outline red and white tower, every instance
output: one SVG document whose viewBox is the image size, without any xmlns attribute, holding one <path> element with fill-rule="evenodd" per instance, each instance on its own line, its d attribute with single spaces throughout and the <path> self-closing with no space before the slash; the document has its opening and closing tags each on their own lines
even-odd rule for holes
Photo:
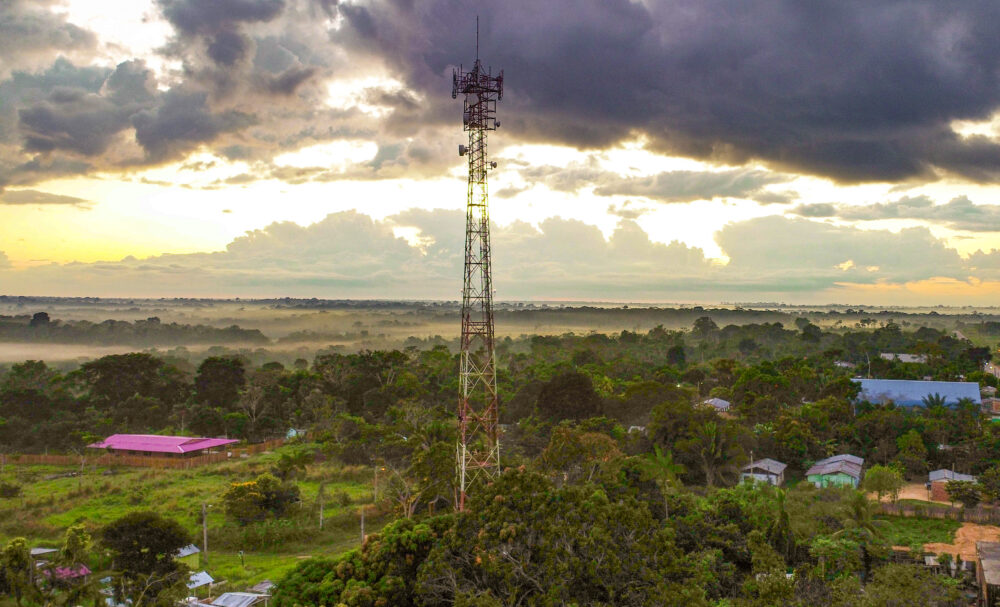
<svg viewBox="0 0 1000 607">
<path fill-rule="evenodd" d="M 468 134 L 468 145 L 459 145 L 459 154 L 468 160 L 467 212 L 462 310 L 459 412 L 459 441 L 457 447 L 457 471 L 460 491 L 458 508 L 463 511 L 467 492 L 473 483 L 491 478 L 500 473 L 500 440 L 498 416 L 498 398 L 494 344 L 494 323 L 487 174 L 497 164 L 487 159 L 487 132 L 496 130 L 500 123 L 496 119 L 496 103 L 502 98 L 503 71 L 494 77 L 490 69 L 484 68 L 478 57 L 478 25 L 477 21 L 477 57 L 472 69 L 467 71 L 460 68 L 454 72 L 452 97 L 464 96 L 463 128 Z"/>
</svg>

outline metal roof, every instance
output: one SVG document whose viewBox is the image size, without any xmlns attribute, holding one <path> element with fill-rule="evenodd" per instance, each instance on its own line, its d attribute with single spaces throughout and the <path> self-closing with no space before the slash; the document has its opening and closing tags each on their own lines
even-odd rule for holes
<svg viewBox="0 0 1000 607">
<path fill-rule="evenodd" d="M 978 541 L 976 543 L 977 556 L 982 567 L 984 580 L 987 585 L 994 586 L 1000 585 L 1000 543 L 996 542 Z"/>
<path fill-rule="evenodd" d="M 938 481 L 948 481 L 953 480 L 960 481 L 977 482 L 977 478 L 971 475 L 958 473 L 948 469 L 941 469 L 929 472 L 929 481 L 933 482 Z"/>
<path fill-rule="evenodd" d="M 191 573 L 187 586 L 190 590 L 214 583 L 214 578 L 204 570 L 199 572 Z"/>
<path fill-rule="evenodd" d="M 760 460 L 756 460 L 742 468 L 742 471 L 750 471 L 754 469 L 760 469 L 772 474 L 781 474 L 787 466 L 786 464 L 769 458 L 765 458 Z"/>
<path fill-rule="evenodd" d="M 182 558 L 196 554 L 201 552 L 200 548 L 193 544 L 190 544 L 179 549 L 175 554 L 175 558 Z"/>
<path fill-rule="evenodd" d="M 228 592 L 221 595 L 211 602 L 213 606 L 220 607 L 249 607 L 256 603 L 264 600 L 266 596 L 262 594 L 243 592 Z"/>
<path fill-rule="evenodd" d="M 730 402 L 723 399 L 713 397 L 702 402 L 719 410 L 728 410 L 732 404 Z"/>
<path fill-rule="evenodd" d="M 924 398 L 933 395 L 939 395 L 945 399 L 944 404 L 951 406 L 956 404 L 962 399 L 968 399 L 977 405 L 981 405 L 979 384 L 974 382 L 925 381 L 909 380 L 868 379 L 853 379 L 862 386 L 857 399 L 873 403 L 885 403 L 890 401 L 899 406 L 924 406 Z"/>
<path fill-rule="evenodd" d="M 818 461 L 806 472 L 806 476 L 819 475 L 826 475 L 842 473 L 860 480 L 864 460 L 859 457 L 847 454 L 842 454 Z"/>
<path fill-rule="evenodd" d="M 88 445 L 89 448 L 167 453 L 185 453 L 203 450 L 239 442 L 233 439 L 196 437 L 125 434 L 115 434 L 108 437 L 103 441 Z"/>
</svg>

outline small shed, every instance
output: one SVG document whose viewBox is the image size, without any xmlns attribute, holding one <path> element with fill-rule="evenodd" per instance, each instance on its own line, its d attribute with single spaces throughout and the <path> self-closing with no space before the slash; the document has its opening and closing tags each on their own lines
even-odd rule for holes
<svg viewBox="0 0 1000 607">
<path fill-rule="evenodd" d="M 931 499 L 935 501 L 952 501 L 947 491 L 946 486 L 949 481 L 958 481 L 977 482 L 977 478 L 972 475 L 958 473 L 949 469 L 939 469 L 929 473 L 928 477 L 931 488 Z"/>
<path fill-rule="evenodd" d="M 783 473 L 787 465 L 779 461 L 768 458 L 756 460 L 742 468 L 740 477 L 741 481 L 763 482 L 775 486 L 779 486 L 783 485 L 784 479 Z"/>
<path fill-rule="evenodd" d="M 212 584 L 215 582 L 213 577 L 205 571 L 198 571 L 190 574 L 189 581 L 187 584 L 187 588 L 192 590 Z"/>
<path fill-rule="evenodd" d="M 806 472 L 807 479 L 817 487 L 846 486 L 857 488 L 860 484 L 864 460 L 859 457 L 848 454 L 840 454 L 818 461 Z"/>
<path fill-rule="evenodd" d="M 980 596 L 979 604 L 988 607 L 993 607 L 1000 603 L 1000 557 L 1000 542 L 976 541 L 976 577 L 979 588 Z"/>
<path fill-rule="evenodd" d="M 192 570 L 196 568 L 199 564 L 201 550 L 195 544 L 190 544 L 179 549 L 174 555 L 174 559 L 178 562 L 184 563 Z"/>
<path fill-rule="evenodd" d="M 729 412 L 731 407 L 731 403 L 721 398 L 713 397 L 703 401 L 703 405 L 714 408 L 716 412 L 723 413 Z"/>
</svg>

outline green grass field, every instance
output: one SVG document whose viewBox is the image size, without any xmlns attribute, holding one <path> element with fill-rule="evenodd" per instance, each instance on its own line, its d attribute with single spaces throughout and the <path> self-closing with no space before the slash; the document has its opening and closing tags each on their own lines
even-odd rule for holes
<svg viewBox="0 0 1000 607">
<path fill-rule="evenodd" d="M 954 539 L 956 531 L 961 527 L 962 523 L 954 520 L 944 519 L 888 516 L 880 516 L 879 519 L 887 523 L 883 530 L 886 538 L 892 545 L 901 546 L 912 546 L 917 544 L 936 543 L 951 543 Z"/>
<path fill-rule="evenodd" d="M 0 541 L 5 542 L 14 537 L 26 537 L 32 546 L 58 546 L 67 527 L 83 523 L 94 534 L 105 524 L 133 510 L 152 510 L 179 521 L 189 532 L 193 541 L 201 547 L 201 503 L 208 503 L 209 556 L 206 570 L 219 582 L 226 582 L 215 590 L 240 590 L 265 579 L 277 581 L 301 560 L 316 555 L 335 555 L 360 545 L 359 512 L 362 505 L 372 502 L 371 470 L 366 468 L 345 468 L 328 462 L 310 466 L 304 478 L 297 480 L 303 500 L 291 521 L 290 537 L 278 536 L 264 548 L 246 547 L 244 531 L 225 519 L 221 497 L 231 482 L 248 480 L 269 470 L 279 453 L 266 453 L 248 458 L 190 470 L 157 470 L 142 468 L 86 468 L 82 476 L 66 477 L 67 473 L 80 471 L 78 467 L 7 465 L 0 479 L 22 485 L 23 496 L 0 500 Z M 325 481 L 324 529 L 320 532 L 316 500 L 321 480 Z M 390 520 L 386 515 L 374 516 L 370 510 L 365 530 L 370 534 Z M 242 549 L 245 554 L 243 564 L 237 552 Z"/>
</svg>

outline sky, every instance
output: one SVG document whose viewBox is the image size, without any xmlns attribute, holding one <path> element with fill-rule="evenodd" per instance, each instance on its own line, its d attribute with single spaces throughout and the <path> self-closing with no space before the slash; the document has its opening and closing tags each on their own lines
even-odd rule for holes
<svg viewBox="0 0 1000 607">
<path fill-rule="evenodd" d="M 452 70 L 475 61 L 477 15 L 481 60 L 505 77 L 499 129 L 489 135 L 494 284 L 497 299 L 687 303 L 754 302 L 993 306 L 1000 298 L 1000 9 L 996 1 L 560 0 L 483 3 L 454 0 L 5 0 L 0 3 L 0 293 L 15 295 L 154 297 L 460 298 L 466 193 L 460 101 L 450 98 Z"/>
</svg>

